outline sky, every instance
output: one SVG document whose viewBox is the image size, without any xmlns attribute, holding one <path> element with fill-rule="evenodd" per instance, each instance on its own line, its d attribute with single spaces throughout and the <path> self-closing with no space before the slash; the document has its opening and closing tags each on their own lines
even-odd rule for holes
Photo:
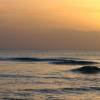
<svg viewBox="0 0 100 100">
<path fill-rule="evenodd" d="M 100 50 L 100 44 L 99 46 L 100 40 L 100 0 L 0 0 L 0 48 L 24 49 L 49 50 L 47 49 L 74 49 L 93 50 Z"/>
</svg>

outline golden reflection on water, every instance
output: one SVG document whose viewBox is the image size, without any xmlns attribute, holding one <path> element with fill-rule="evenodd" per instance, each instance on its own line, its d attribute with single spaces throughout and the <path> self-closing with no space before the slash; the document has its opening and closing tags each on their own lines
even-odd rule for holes
<svg viewBox="0 0 100 100">
<path fill-rule="evenodd" d="M 32 95 L 28 95 L 25 97 L 17 97 L 16 95 L 12 94 L 9 96 L 12 98 L 27 98 L 31 100 L 99 100 L 100 98 L 99 93 L 93 91 L 87 92 L 86 93 L 81 91 L 72 92 L 60 94 L 50 93 L 46 93 L 38 92 L 36 93 L 32 91 L 36 90 L 40 90 L 45 89 L 50 90 L 48 89 L 53 89 L 70 88 L 76 88 L 84 86 L 86 87 L 91 86 L 99 86 L 99 82 L 97 80 L 97 83 L 91 81 L 90 83 L 89 80 L 84 80 L 89 78 L 91 78 L 90 79 L 98 77 L 98 75 L 96 76 L 91 76 L 79 74 L 75 74 L 67 71 L 76 67 L 80 67 L 79 66 L 65 65 L 61 65 L 63 66 L 48 64 L 44 62 L 45 63 L 19 63 L 15 62 L 15 63 L 10 62 L 6 63 L 6 64 L 2 62 L 0 69 L 0 73 L 4 74 L 13 75 L 11 76 L 1 78 L 0 83 L 0 92 L 3 91 L 9 91 L 15 93 L 19 93 L 23 91 L 28 93 Z M 25 76 L 25 77 L 23 76 L 24 74 Z M 18 74 L 18 78 L 17 76 Z M 69 81 L 68 79 L 69 77 Z M 28 91 L 25 91 L 26 90 Z"/>
</svg>

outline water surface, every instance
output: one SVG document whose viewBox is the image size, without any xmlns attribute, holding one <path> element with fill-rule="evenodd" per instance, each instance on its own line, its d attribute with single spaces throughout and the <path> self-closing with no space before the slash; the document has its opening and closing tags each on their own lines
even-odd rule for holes
<svg viewBox="0 0 100 100">
<path fill-rule="evenodd" d="M 19 50 L 21 51 L 15 50 L 1 50 L 0 53 L 0 100 L 100 100 L 100 74 L 84 74 L 71 72 L 70 70 L 84 66 L 84 63 L 83 65 L 79 63 L 75 64 L 54 64 L 51 62 L 58 61 L 68 60 L 81 61 L 79 60 L 84 61 L 98 62 L 98 64 L 88 64 L 90 65 L 94 65 L 99 67 L 100 57 L 100 52 L 86 51 L 74 51 L 70 50 L 58 51 L 44 51 L 24 50 Z"/>
</svg>

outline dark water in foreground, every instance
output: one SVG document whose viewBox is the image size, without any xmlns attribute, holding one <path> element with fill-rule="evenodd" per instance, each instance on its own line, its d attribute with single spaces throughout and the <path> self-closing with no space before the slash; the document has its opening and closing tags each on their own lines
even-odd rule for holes
<svg viewBox="0 0 100 100">
<path fill-rule="evenodd" d="M 34 51 L 30 50 L 18 51 L 10 51 L 4 50 L 6 51 L 0 51 L 0 100 L 100 100 L 100 74 L 84 74 L 71 72 L 70 70 L 73 69 L 81 67 L 85 65 L 95 65 L 99 67 L 100 66 L 99 61 L 100 63 L 100 52 L 92 52 L 86 51 L 88 52 L 80 51 Z M 84 61 L 92 62 L 99 62 L 97 63 L 84 63 Z M 60 61 L 67 61 L 67 63 L 61 63 L 59 64 L 58 62 L 62 62 Z M 81 64 L 80 61 L 83 61 Z M 57 62 L 57 63 L 58 64 L 54 63 L 55 62 Z"/>
</svg>

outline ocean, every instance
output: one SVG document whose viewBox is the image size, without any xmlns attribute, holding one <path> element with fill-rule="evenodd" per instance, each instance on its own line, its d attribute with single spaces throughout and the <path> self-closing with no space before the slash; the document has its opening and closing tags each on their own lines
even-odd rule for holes
<svg viewBox="0 0 100 100">
<path fill-rule="evenodd" d="M 49 50 L 45 51 L 37 50 L 0 50 L 0 100 L 100 100 L 100 75 L 99 73 L 87 74 L 89 73 L 74 72 L 71 70 L 80 68 L 84 66 L 97 66 L 99 69 L 100 63 L 100 52 L 98 51 L 94 51 L 74 50 Z"/>
</svg>

